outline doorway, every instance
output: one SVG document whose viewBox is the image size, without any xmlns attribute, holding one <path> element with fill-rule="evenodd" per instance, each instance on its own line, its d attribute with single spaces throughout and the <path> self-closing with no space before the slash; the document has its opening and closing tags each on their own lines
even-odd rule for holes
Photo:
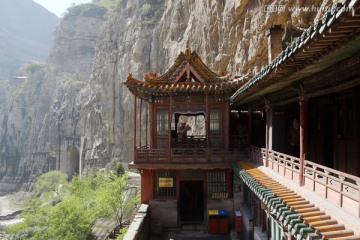
<svg viewBox="0 0 360 240">
<path fill-rule="evenodd" d="M 190 223 L 199 223 L 204 221 L 204 190 L 203 181 L 181 181 L 180 184 L 180 221 Z"/>
</svg>

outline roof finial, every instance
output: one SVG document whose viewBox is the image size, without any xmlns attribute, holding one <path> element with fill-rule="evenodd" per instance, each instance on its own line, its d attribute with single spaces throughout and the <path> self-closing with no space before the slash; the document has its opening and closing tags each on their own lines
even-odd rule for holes
<svg viewBox="0 0 360 240">
<path fill-rule="evenodd" d="M 190 42 L 189 38 L 187 41 L 186 48 L 186 54 L 189 55 L 191 54 Z"/>
</svg>

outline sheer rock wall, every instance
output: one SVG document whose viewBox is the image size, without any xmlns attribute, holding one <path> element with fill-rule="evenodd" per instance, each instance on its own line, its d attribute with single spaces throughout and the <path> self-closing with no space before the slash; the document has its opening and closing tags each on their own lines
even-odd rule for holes
<svg viewBox="0 0 360 240">
<path fill-rule="evenodd" d="M 230 71 L 232 75 L 254 74 L 267 64 L 267 40 L 265 34 L 266 30 L 277 24 L 291 24 L 302 27 L 308 27 L 310 22 L 322 15 L 322 11 L 290 11 L 290 6 L 331 6 L 333 2 L 329 0 L 322 1 L 316 0 L 265 1 L 235 0 L 202 1 L 194 0 L 123 0 L 117 9 L 104 15 L 104 11 L 97 7 L 89 8 L 85 11 L 75 10 L 64 17 L 55 35 L 54 45 L 46 67 L 29 78 L 22 91 L 15 96 L 8 97 L 5 106 L 1 107 L 2 114 L 0 118 L 0 193 L 15 190 L 22 186 L 26 189 L 31 188 L 31 182 L 34 175 L 59 167 L 58 161 L 60 156 L 60 169 L 69 173 L 88 170 L 95 167 L 101 167 L 112 161 L 132 162 L 133 126 L 133 97 L 122 83 L 131 71 L 136 78 L 142 79 L 145 72 L 165 72 L 171 65 L 180 51 L 184 51 L 188 38 L 193 50 L 197 51 L 207 65 L 216 72 L 220 69 Z M 270 7 L 285 7 L 284 11 L 269 11 Z"/>
</svg>

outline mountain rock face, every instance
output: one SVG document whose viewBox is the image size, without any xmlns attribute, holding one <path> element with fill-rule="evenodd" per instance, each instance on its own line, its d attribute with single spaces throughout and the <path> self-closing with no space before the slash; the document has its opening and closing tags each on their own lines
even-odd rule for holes
<svg viewBox="0 0 360 240">
<path fill-rule="evenodd" d="M 12 70 L 17 70 L 24 62 L 31 61 L 36 61 L 45 62 L 51 47 L 53 38 L 52 35 L 60 20 L 55 14 L 51 13 L 31 0 L 1 0 L 0 5 L 0 80 L 7 79 L 9 78 Z"/>
<path fill-rule="evenodd" d="M 87 117 L 88 111 L 84 105 L 89 97 L 90 86 L 89 82 L 92 66 L 92 62 L 95 52 L 95 46 L 101 32 L 101 27 L 104 21 L 105 8 L 93 5 L 73 8 L 60 24 L 55 33 L 55 44 L 51 51 L 48 63 L 30 75 L 27 79 L 17 84 L 13 81 L 3 81 L 0 91 L 4 93 L 0 98 L 5 103 L 0 109 L 0 194 L 17 190 L 22 187 L 26 190 L 32 187 L 31 183 L 36 175 L 55 169 L 61 169 L 70 173 L 78 172 L 78 149 L 80 137 L 84 132 L 85 124 L 78 124 L 80 116 Z M 65 159 L 76 159 L 74 165 Z"/>
<path fill-rule="evenodd" d="M 325 12 L 318 11 L 303 11 L 289 8 L 293 6 L 306 6 L 323 7 L 332 5 L 333 1 L 308 0 L 272 1 L 228 0 L 210 1 L 180 0 L 122 0 L 117 9 L 106 13 L 103 8 L 90 4 L 77 6 L 65 16 L 55 34 L 54 46 L 51 52 L 47 66 L 36 72 L 21 87 L 21 91 L 15 91 L 17 96 L 10 96 L 6 98 L 8 106 L 0 118 L 0 191 L 9 192 L 20 188 L 29 189 L 34 176 L 51 169 L 60 169 L 70 174 L 104 166 L 111 161 L 119 161 L 127 163 L 132 161 L 133 127 L 133 97 L 123 83 L 130 71 L 137 79 L 142 79 L 144 73 L 158 71 L 162 74 L 172 65 L 180 51 L 185 51 L 186 40 L 190 40 L 191 48 L 197 51 L 207 65 L 215 71 L 227 70 L 233 75 L 255 74 L 268 63 L 266 31 L 275 25 L 293 25 L 299 27 L 306 27 Z"/>
</svg>

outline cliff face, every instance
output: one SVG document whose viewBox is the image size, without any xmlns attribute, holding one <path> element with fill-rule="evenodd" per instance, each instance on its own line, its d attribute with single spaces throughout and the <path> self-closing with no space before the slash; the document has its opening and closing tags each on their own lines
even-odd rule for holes
<svg viewBox="0 0 360 240">
<path fill-rule="evenodd" d="M 77 150 L 80 140 L 79 134 L 84 134 L 84 123 L 80 121 L 83 109 L 83 104 L 86 100 L 90 88 L 89 79 L 91 72 L 95 46 L 104 20 L 105 8 L 89 5 L 85 7 L 72 9 L 62 22 L 55 33 L 56 40 L 51 52 L 47 65 L 29 75 L 28 79 L 16 84 L 12 81 L 3 81 L 0 90 L 5 94 L 0 97 L 4 104 L 0 108 L 0 193 L 15 191 L 22 187 L 26 190 L 31 188 L 31 183 L 36 175 L 59 167 L 69 173 L 76 172 L 78 164 L 69 163 L 68 159 L 78 159 Z M 59 165 L 59 155 L 61 160 Z"/>
<path fill-rule="evenodd" d="M 122 83 L 130 71 L 136 78 L 143 79 L 143 73 L 150 71 L 164 73 L 174 61 L 179 52 L 185 50 L 186 40 L 190 40 L 192 50 L 196 50 L 210 68 L 216 71 L 221 69 L 230 71 L 234 75 L 254 74 L 267 64 L 267 42 L 265 34 L 266 30 L 277 24 L 291 24 L 301 27 L 306 27 L 317 17 L 321 16 L 321 11 L 295 11 L 291 6 L 330 6 L 332 1 L 309 0 L 275 1 L 226 0 L 212 1 L 178 0 L 123 0 L 118 8 L 104 18 L 105 11 L 100 7 L 76 8 L 65 17 L 55 35 L 55 43 L 50 56 L 48 66 L 31 77 L 21 93 L 11 102 L 0 122 L 0 150 L 0 191 L 9 191 L 17 188 L 37 174 L 57 167 L 69 173 L 101 166 L 111 161 L 132 162 L 133 126 L 133 97 Z M 273 12 L 271 7 L 281 7 L 280 11 Z"/>
<path fill-rule="evenodd" d="M 111 15 L 104 28 L 104 32 L 97 46 L 94 62 L 93 74 L 91 80 L 98 103 L 101 107 L 100 113 L 106 124 L 107 135 L 99 137 L 98 141 L 102 142 L 107 147 L 101 156 L 106 159 L 114 158 L 126 162 L 132 161 L 133 97 L 122 83 L 130 71 L 137 78 L 142 79 L 145 72 L 158 70 L 160 74 L 165 72 L 173 63 L 180 51 L 184 51 L 187 39 L 191 41 L 191 48 L 196 50 L 210 68 L 216 71 L 220 69 L 227 70 L 236 75 L 254 74 L 268 63 L 266 31 L 275 25 L 290 24 L 301 27 L 307 27 L 317 17 L 321 16 L 322 12 L 318 11 L 300 11 L 290 10 L 291 6 L 332 6 L 332 1 L 301 1 L 297 0 L 289 1 L 285 4 L 281 1 L 249 1 L 224 0 L 220 1 L 171 0 L 167 1 L 157 1 L 123 1 L 118 10 Z M 270 6 L 283 7 L 283 11 L 270 11 Z"/>
</svg>

